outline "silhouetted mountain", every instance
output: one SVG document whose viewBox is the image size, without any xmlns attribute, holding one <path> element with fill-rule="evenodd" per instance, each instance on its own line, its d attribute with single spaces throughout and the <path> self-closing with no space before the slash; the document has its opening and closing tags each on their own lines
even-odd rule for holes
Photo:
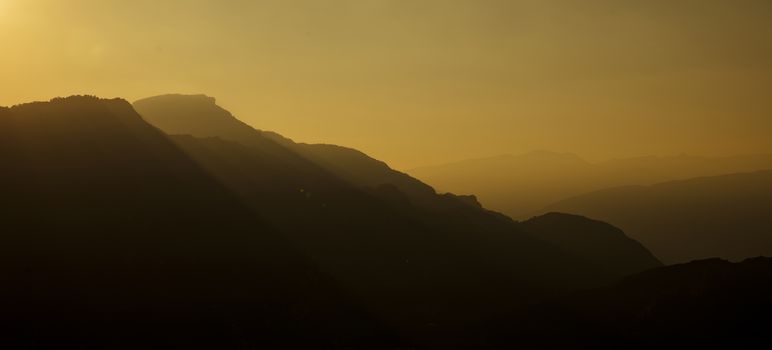
<svg viewBox="0 0 772 350">
<path fill-rule="evenodd" d="M 676 156 L 668 157 L 642 157 L 614 160 L 597 163 L 590 163 L 572 154 L 539 151 L 518 155 L 507 155 L 482 159 L 476 159 L 436 166 L 413 169 L 408 172 L 442 191 L 451 191 L 457 193 L 475 193 L 486 208 L 500 211 L 516 219 L 520 219 L 543 213 L 543 208 L 557 201 L 589 192 L 617 186 L 638 185 L 649 185 L 667 181 L 768 169 L 772 169 L 772 155 L 721 157 Z"/>
<path fill-rule="evenodd" d="M 355 285 L 371 280 L 364 295 L 378 294 L 373 291 L 388 289 L 391 295 L 410 294 L 417 303 L 409 309 L 425 309 L 427 305 L 442 305 L 441 309 L 454 310 L 455 315 L 433 313 L 433 317 L 421 319 L 420 324 L 440 324 L 458 317 L 459 313 L 454 301 L 441 299 L 454 295 L 436 296 L 436 289 L 444 283 L 453 283 L 453 288 L 470 296 L 479 293 L 480 286 L 491 283 L 479 280 L 484 275 L 516 276 L 521 281 L 514 284 L 503 279 L 496 282 L 496 290 L 503 290 L 501 297 L 508 300 L 498 307 L 526 299 L 533 284 L 595 280 L 602 276 L 618 276 L 639 271 L 646 266 L 657 266 L 656 260 L 645 254 L 615 255 L 611 252 L 589 259 L 579 252 L 596 244 L 608 248 L 615 243 L 603 243 L 594 233 L 573 252 L 581 262 L 572 267 L 564 257 L 520 232 L 522 228 L 503 216 L 483 210 L 473 197 L 439 196 L 428 186 L 357 151 L 337 146 L 297 144 L 277 134 L 255 130 L 238 121 L 229 113 L 215 106 L 213 99 L 199 96 L 167 95 L 137 101 L 135 105 L 144 118 L 171 134 L 190 133 L 199 137 L 213 137 L 238 142 L 234 144 L 212 139 L 206 140 L 207 148 L 191 137 L 174 137 L 180 147 L 236 192 L 241 194 L 267 218 L 288 229 L 316 260 L 340 279 Z M 275 152 L 277 159 L 268 162 L 262 145 L 270 139 L 310 161 L 311 165 L 301 165 L 308 170 L 316 166 L 380 199 L 389 208 L 372 208 L 371 202 L 361 199 L 341 204 L 341 193 L 330 193 L 329 178 L 320 184 L 318 171 L 315 179 L 293 180 L 297 188 L 281 185 L 292 176 L 281 175 L 265 178 L 271 163 L 281 162 L 285 153 Z M 547 236 L 552 228 L 569 231 L 577 240 L 563 240 L 563 245 L 581 241 L 586 225 L 571 229 L 572 220 L 563 224 L 541 228 L 539 233 Z M 382 274 L 391 276 L 387 282 L 380 280 L 383 276 L 360 268 L 374 264 L 385 270 L 391 263 L 400 270 Z M 573 275 L 588 265 L 593 266 L 592 277 Z M 385 304 L 382 309 L 391 312 L 403 309 L 405 305 Z M 185 122 L 187 114 L 194 114 L 196 129 L 191 129 Z M 299 195 L 303 201 L 277 205 L 292 195 Z M 264 192 L 286 187 L 287 192 L 270 197 Z M 490 305 L 478 305 L 464 312 L 479 313 Z M 379 217 L 386 211 L 396 211 L 401 218 Z M 447 277 L 443 265 L 458 267 Z M 305 204 L 310 208 L 301 215 L 296 212 Z M 362 256 L 355 263 L 347 256 Z M 412 283 L 399 282 L 408 276 Z M 195 108 L 201 103 L 210 105 L 204 108 Z M 412 274 L 432 273 L 432 277 Z M 560 219 L 557 215 L 544 222 Z M 329 227 L 319 228 L 323 221 Z M 405 226 L 399 226 L 401 222 L 411 222 Z M 416 226 L 423 232 L 415 234 Z M 482 299 L 496 298 L 490 294 Z M 417 317 L 402 315 L 394 318 Z M 560 251 L 572 251 L 564 246 Z"/>
<path fill-rule="evenodd" d="M 425 202 L 406 192 L 400 183 L 365 187 L 340 178 L 329 167 L 321 166 L 267 134 L 255 131 L 243 144 L 212 137 L 168 136 L 146 123 L 125 101 L 73 97 L 0 109 L 0 162 L 4 168 L 0 185 L 3 195 L 0 205 L 4 237 L 0 268 L 4 289 L 0 294 L 4 311 L 0 320 L 14 336 L 7 339 L 37 346 L 135 347 L 161 336 L 148 347 L 379 347 L 391 348 L 408 344 L 446 348 L 477 344 L 481 322 L 548 295 L 598 285 L 622 276 L 614 260 L 600 266 L 557 245 L 525 233 L 522 226 L 504 216 L 481 208 L 472 197 L 437 195 L 429 187 L 404 175 L 403 179 L 432 191 Z"/>
<path fill-rule="evenodd" d="M 748 257 L 763 255 L 772 255 L 772 216 L 769 211 L 772 206 L 772 171 L 756 172 L 716 176 L 669 182 L 650 186 L 631 186 L 608 189 L 579 196 L 562 201 L 550 206 L 547 210 L 555 210 L 585 215 L 609 222 L 621 228 L 629 235 L 649 248 L 661 259 L 667 263 L 682 262 L 710 257 L 720 257 L 733 260 L 741 260 Z"/>
<path fill-rule="evenodd" d="M 4 240 L 0 246 L 0 304 L 3 335 L 0 339 L 4 348 L 121 348 L 236 347 L 258 345 L 283 348 L 301 346 L 333 347 L 337 340 L 376 336 L 377 319 L 371 318 L 328 277 L 294 247 L 288 238 L 277 232 L 173 144 L 165 135 L 142 120 L 126 101 L 73 97 L 0 109 L 0 194 L 0 223 Z"/>
<path fill-rule="evenodd" d="M 528 233 L 552 243 L 599 265 L 608 268 L 618 269 L 617 273 L 624 275 L 635 272 L 639 272 L 662 265 L 645 247 L 638 242 L 628 237 L 619 229 L 606 223 L 574 215 L 555 213 L 550 213 L 531 219 L 521 224 Z M 608 266 L 609 262 L 613 262 L 613 266 Z"/>
<path fill-rule="evenodd" d="M 500 319 L 491 323 L 490 348 L 509 348 L 513 343 L 525 348 L 620 349 L 679 349 L 688 348 L 731 349 L 768 348 L 772 345 L 772 317 L 772 258 L 752 258 L 739 263 L 732 263 L 716 258 L 650 270 L 627 278 L 613 285 L 543 302 L 509 319 Z"/>
<path fill-rule="evenodd" d="M 467 227 L 471 231 L 479 231 L 481 227 L 488 229 L 497 225 L 514 226 L 510 220 L 499 215 L 482 209 L 474 196 L 437 195 L 431 187 L 402 173 L 393 170 L 385 164 L 355 150 L 333 145 L 320 145 L 298 144 L 276 133 L 256 130 L 239 121 L 228 112 L 216 106 L 214 99 L 199 95 L 164 95 L 136 101 L 135 105 L 145 119 L 172 134 L 187 132 L 199 137 L 216 137 L 237 142 L 245 146 L 258 148 L 269 139 L 273 140 L 356 187 L 365 188 L 368 193 L 404 208 L 412 206 L 420 211 L 419 218 L 431 217 L 447 230 L 453 231 Z M 583 232 L 598 229 L 576 220 L 567 220 L 558 225 L 546 225 L 533 228 L 539 230 L 540 236 L 561 235 L 557 230 L 565 231 L 576 239 L 561 241 L 563 245 L 576 243 L 578 248 L 560 247 L 586 258 L 586 254 L 578 254 L 583 250 L 595 246 L 607 248 L 615 245 L 616 235 L 598 236 L 596 232 Z M 598 270 L 610 271 L 619 276 L 639 271 L 646 267 L 658 266 L 658 262 L 649 256 L 635 254 L 631 255 L 608 253 L 590 259 L 598 263 Z M 448 226 L 449 218 L 463 218 L 463 222 L 456 219 L 458 227 Z M 561 219 L 561 215 L 554 215 L 540 222 L 554 222 Z M 256 180 L 265 170 L 265 164 L 260 164 L 261 170 L 250 176 Z M 249 173 L 233 169 L 228 173 L 244 175 Z M 194 127 L 186 124 L 187 114 L 192 118 Z M 225 174 L 221 179 L 225 183 L 230 183 L 229 175 Z M 236 189 L 240 193 L 255 192 L 248 189 Z M 221 168 L 214 163 L 206 167 L 213 169 Z M 230 164 L 245 164 L 245 161 L 234 161 Z M 223 158 L 228 156 L 220 155 L 206 158 Z M 352 220 L 350 214 L 340 220 Z M 259 211 L 264 212 L 271 209 L 263 207 Z M 602 242 L 607 237 L 611 242 Z M 206 164 L 206 160 L 200 160 L 201 164 Z M 190 154 L 198 153 L 191 150 Z M 312 189 L 305 189 L 306 193 Z"/>
</svg>

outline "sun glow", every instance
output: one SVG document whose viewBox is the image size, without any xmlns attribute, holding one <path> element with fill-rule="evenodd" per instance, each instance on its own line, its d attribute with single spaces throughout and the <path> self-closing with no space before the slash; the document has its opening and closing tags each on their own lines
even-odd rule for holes
<svg viewBox="0 0 772 350">
<path fill-rule="evenodd" d="M 0 0 L 0 25 L 4 24 L 3 22 L 7 21 L 10 16 L 9 15 L 11 12 L 13 4 L 13 0 Z"/>
</svg>

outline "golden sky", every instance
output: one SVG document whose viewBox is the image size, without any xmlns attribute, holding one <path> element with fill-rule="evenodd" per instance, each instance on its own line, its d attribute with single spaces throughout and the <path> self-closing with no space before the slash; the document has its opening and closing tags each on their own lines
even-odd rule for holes
<svg viewBox="0 0 772 350">
<path fill-rule="evenodd" d="M 134 99 L 170 92 L 205 93 L 218 98 L 218 103 L 257 128 L 277 131 L 298 141 L 335 143 L 355 147 L 402 169 L 460 159 L 541 149 L 574 152 L 592 159 L 640 155 L 689 153 L 709 155 L 772 152 L 772 1 L 766 0 L 595 0 L 210 0 L 0 0 L 0 106 L 64 95 L 83 94 Z"/>
</svg>

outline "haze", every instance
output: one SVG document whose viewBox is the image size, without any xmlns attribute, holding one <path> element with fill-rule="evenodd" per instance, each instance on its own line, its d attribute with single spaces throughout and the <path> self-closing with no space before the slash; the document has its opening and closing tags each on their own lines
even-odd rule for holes
<svg viewBox="0 0 772 350">
<path fill-rule="evenodd" d="M 578 153 L 590 159 L 677 153 L 720 155 L 772 152 L 772 26 L 768 23 L 772 2 L 761 0 L 737 1 L 511 1 L 403 0 L 295 1 L 0 0 L 0 106 L 72 94 L 86 94 L 133 99 L 169 92 L 202 93 L 217 97 L 219 103 L 256 128 L 278 131 L 298 141 L 335 143 L 355 147 L 402 169 L 488 155 L 546 149 Z"/>
</svg>

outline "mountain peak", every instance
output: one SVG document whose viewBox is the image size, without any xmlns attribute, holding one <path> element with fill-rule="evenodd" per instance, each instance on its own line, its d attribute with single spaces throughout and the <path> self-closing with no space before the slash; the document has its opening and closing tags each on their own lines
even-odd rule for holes
<svg viewBox="0 0 772 350">
<path fill-rule="evenodd" d="M 270 152 L 286 152 L 278 145 L 291 143 L 291 140 L 273 132 L 260 130 L 253 127 L 237 118 L 227 110 L 218 105 L 215 98 L 202 94 L 187 95 L 181 94 L 167 94 L 142 99 L 135 101 L 134 107 L 148 122 L 167 133 L 174 135 L 189 135 L 204 138 L 215 137 L 234 142 L 255 146 Z"/>
<path fill-rule="evenodd" d="M 216 104 L 216 98 L 201 94 L 190 95 L 176 94 L 167 94 L 136 100 L 133 105 L 140 114 L 150 122 L 170 134 L 187 134 L 199 137 L 214 137 L 235 131 L 242 133 L 254 133 L 255 130 L 237 119 L 229 112 Z"/>
<path fill-rule="evenodd" d="M 69 124 L 90 123 L 118 122 L 128 125 L 147 125 L 128 101 L 120 98 L 105 99 L 90 95 L 73 95 L 66 97 L 55 97 L 48 101 L 26 103 L 13 106 L 4 110 L 21 115 L 32 115 L 43 118 L 49 123 L 60 123 L 64 122 Z"/>
<path fill-rule="evenodd" d="M 56 97 L 52 98 L 48 101 L 38 101 L 19 104 L 10 107 L 3 107 L 7 109 L 17 109 L 32 108 L 44 106 L 64 106 L 69 105 L 88 106 L 103 105 L 108 104 L 116 106 L 132 106 L 129 102 L 121 98 L 114 98 L 110 99 L 97 97 L 92 95 L 71 95 L 64 97 Z"/>
</svg>

